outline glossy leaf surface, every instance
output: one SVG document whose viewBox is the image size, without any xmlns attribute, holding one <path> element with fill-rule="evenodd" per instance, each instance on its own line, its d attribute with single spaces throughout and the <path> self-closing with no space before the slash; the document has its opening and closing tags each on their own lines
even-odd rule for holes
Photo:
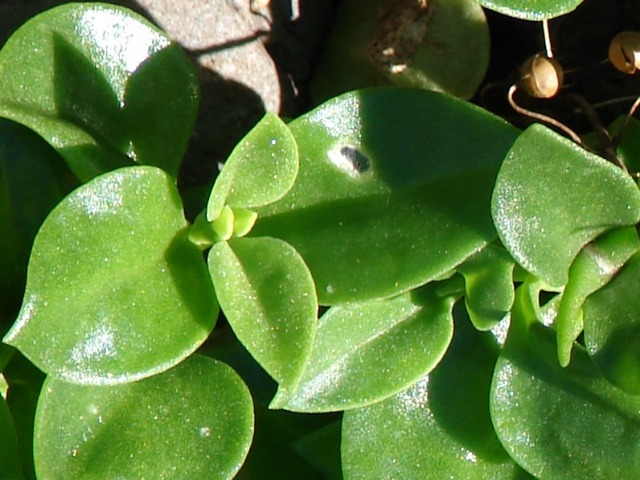
<svg viewBox="0 0 640 480">
<path fill-rule="evenodd" d="M 288 383 L 297 377 L 310 351 L 316 327 L 318 305 L 313 280 L 303 260 L 291 246 L 280 240 L 272 238 L 240 238 L 214 244 L 209 253 L 208 260 L 209 269 L 220 305 L 239 340 L 264 369 L 279 383 Z"/>
<path fill-rule="evenodd" d="M 74 385 L 50 378 L 45 382 L 37 410 L 34 449 L 38 478 L 68 478 L 99 479 L 113 478 L 194 479 L 231 479 L 239 469 L 249 449 L 253 432 L 253 411 L 250 393 L 238 375 L 228 366 L 207 357 L 196 355 L 170 370 L 148 379 L 123 385 L 98 387 Z"/>
<path fill-rule="evenodd" d="M 183 360 L 206 339 L 215 322 L 218 310 L 209 276 L 199 250 L 185 238 L 186 225 L 178 193 L 172 179 L 159 168 L 138 166 L 121 169 L 99 177 L 76 190 L 56 207 L 45 221 L 35 240 L 29 267 L 25 299 L 18 319 L 4 340 L 22 351 L 34 364 L 47 373 L 77 383 L 106 384 L 130 381 L 158 373 Z"/>
<path fill-rule="evenodd" d="M 634 478 L 640 467 L 640 397 L 624 393 L 606 380 L 587 356 L 583 348 L 575 347 L 571 364 L 564 369 L 558 364 L 553 333 L 536 322 L 529 300 L 523 300 L 522 289 L 516 292 L 516 302 L 512 311 L 512 323 L 507 343 L 498 360 L 492 385 L 491 414 L 496 431 L 502 443 L 513 459 L 540 480 Z"/>
<path fill-rule="evenodd" d="M 527 478 L 507 455 L 494 433 L 489 414 L 489 388 L 498 351 L 489 334 L 475 332 L 465 317 L 456 322 L 456 334 L 450 349 L 440 364 L 428 375 L 398 394 L 372 406 L 345 412 L 343 421 L 342 448 L 343 469 L 347 480 L 372 478 L 438 480 L 449 478 L 464 480 L 483 480 Z"/>
<path fill-rule="evenodd" d="M 514 296 L 513 277 L 514 261 L 504 249 L 490 244 L 484 249 L 471 257 L 458 267 L 457 271 L 465 277 L 465 304 L 471 320 L 478 330 L 488 330 L 495 326 L 508 312 L 512 304 Z"/>
<path fill-rule="evenodd" d="M 587 297 L 605 285 L 619 272 L 625 262 L 640 249 L 640 241 L 635 227 L 629 227 L 608 232 L 584 247 L 576 258 L 569 271 L 569 280 L 563 292 L 555 321 L 558 346 L 558 357 L 561 365 L 565 366 L 569 363 L 573 343 L 583 331 L 583 306 Z"/>
<path fill-rule="evenodd" d="M 5 119 L 0 119 L 0 232 L 0 295 L 0 326 L 5 315 L 15 314 L 21 300 L 26 279 L 27 263 L 33 240 L 39 227 L 53 207 L 61 200 L 66 190 L 65 166 L 63 161 L 55 151 L 36 134 L 23 126 Z"/>
<path fill-rule="evenodd" d="M 534 125 L 520 135 L 505 159 L 496 182 L 492 202 L 492 212 L 500 238 L 508 251 L 524 268 L 554 287 L 560 287 L 567 283 L 569 267 L 580 250 L 584 245 L 606 231 L 621 226 L 633 225 L 640 220 L 640 191 L 630 176 L 614 165 L 592 154 L 541 125 Z"/>
<path fill-rule="evenodd" d="M 433 368 L 443 356 L 453 335 L 453 321 L 451 314 L 453 298 L 439 298 L 432 287 L 421 289 L 388 300 L 377 300 L 334 307 L 320 318 L 313 348 L 301 377 L 295 386 L 280 389 L 270 407 L 298 411 L 314 412 L 347 410 L 370 404 L 390 396 L 412 384 Z"/>
<path fill-rule="evenodd" d="M 509 16 L 529 20 L 540 20 L 552 18 L 571 12 L 581 4 L 583 0 L 476 0 L 483 6 L 487 8 Z"/>
<path fill-rule="evenodd" d="M 410 290 L 448 271 L 496 237 L 489 211 L 490 198 L 499 165 L 518 132 L 497 118 L 468 104 L 434 92 L 381 88 L 350 93 L 330 101 L 289 124 L 300 150 L 300 169 L 294 187 L 282 200 L 258 211 L 260 217 L 250 235 L 266 235 L 284 239 L 300 253 L 312 272 L 321 304 L 335 304 L 389 296 Z"/>
<path fill-rule="evenodd" d="M 419 88 L 443 92 L 464 98 L 471 98 L 482 81 L 488 65 L 490 40 L 486 19 L 482 9 L 475 0 L 448 0 L 439 4 L 426 2 L 421 6 L 416 1 L 402 2 L 386 0 L 344 0 L 340 5 L 336 18 L 313 77 L 311 92 L 316 101 L 323 100 L 351 90 L 378 85 L 390 85 Z"/>
<path fill-rule="evenodd" d="M 215 183 L 210 196 L 207 209 L 207 219 L 212 222 L 219 216 L 224 206 L 251 208 L 269 204 L 284 196 L 291 188 L 298 172 L 298 154 L 295 139 L 285 124 L 275 114 L 267 113 L 263 119 L 244 137 L 231 153 Z"/>
<path fill-rule="evenodd" d="M 198 102 L 196 75 L 189 59 L 168 37 L 144 18 L 120 7 L 96 3 L 76 3 L 57 7 L 35 17 L 22 26 L 6 43 L 0 52 L 0 115 L 24 124 L 42 136 L 62 155 L 79 178 L 86 180 L 106 171 L 135 162 L 160 166 L 175 177 L 195 120 Z"/>
<path fill-rule="evenodd" d="M 605 376 L 614 384 L 620 388 L 635 395 L 640 394 L 640 299 L 638 293 L 640 282 L 640 254 L 635 254 L 616 276 L 606 286 L 589 297 L 584 306 L 585 344 L 592 359 L 602 370 Z"/>
</svg>

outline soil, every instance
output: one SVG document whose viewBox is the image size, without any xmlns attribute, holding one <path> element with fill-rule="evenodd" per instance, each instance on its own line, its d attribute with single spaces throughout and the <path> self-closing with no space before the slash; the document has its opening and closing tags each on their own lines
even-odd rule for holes
<svg viewBox="0 0 640 480">
<path fill-rule="evenodd" d="M 329 32 L 339 0 L 118 0 L 113 2 L 128 7 L 152 20 L 165 30 L 191 54 L 200 71 L 202 99 L 198 124 L 187 154 L 181 184 L 186 187 L 210 182 L 231 149 L 268 109 L 287 117 L 295 117 L 311 107 L 306 90 L 324 38 Z M 522 106 L 552 116 L 580 133 L 594 131 L 594 119 L 586 114 L 583 100 L 593 106 L 599 122 L 606 125 L 625 112 L 640 93 L 640 75 L 630 76 L 617 72 L 606 60 L 609 41 L 617 33 L 624 30 L 640 30 L 640 2 L 633 0 L 586 0 L 573 13 L 549 21 L 554 54 L 565 68 L 565 86 L 560 95 L 551 100 L 538 100 L 519 93 L 515 98 Z M 507 89 L 518 79 L 518 70 L 528 56 L 544 50 L 541 23 L 518 20 L 486 11 L 492 39 L 491 63 L 484 82 L 473 101 L 505 118 L 520 127 L 525 127 L 532 119 L 515 113 L 507 101 Z M 0 0 L 0 46 L 19 25 L 39 12 L 69 0 Z"/>
</svg>

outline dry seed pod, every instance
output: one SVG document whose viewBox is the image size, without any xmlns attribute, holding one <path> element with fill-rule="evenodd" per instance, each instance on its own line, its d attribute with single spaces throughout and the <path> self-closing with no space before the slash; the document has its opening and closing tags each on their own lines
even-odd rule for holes
<svg viewBox="0 0 640 480">
<path fill-rule="evenodd" d="M 640 67 L 640 32 L 625 31 L 620 33 L 613 38 L 609 47 L 609 60 L 617 70 L 627 74 L 634 74 Z"/>
<path fill-rule="evenodd" d="M 558 61 L 553 58 L 545 56 L 540 54 L 536 54 L 529 58 L 522 67 L 521 75 L 521 86 L 528 94 L 537 98 L 551 98 L 557 94 L 563 85 L 564 73 L 562 68 Z"/>
</svg>

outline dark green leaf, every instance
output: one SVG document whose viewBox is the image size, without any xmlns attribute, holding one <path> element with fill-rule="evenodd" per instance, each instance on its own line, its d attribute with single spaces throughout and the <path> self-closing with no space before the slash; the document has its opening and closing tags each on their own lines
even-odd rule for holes
<svg viewBox="0 0 640 480">
<path fill-rule="evenodd" d="M 24 476 L 21 469 L 20 457 L 17 445 L 16 433 L 11 414 L 4 399 L 0 394 L 0 478 L 8 480 L 23 480 Z"/>
<path fill-rule="evenodd" d="M 513 277 L 514 261 L 504 249 L 493 245 L 490 245 L 471 257 L 458 267 L 457 271 L 465 277 L 465 302 L 470 319 L 478 330 L 488 330 L 494 327 L 508 312 L 511 307 L 514 296 Z"/>
<path fill-rule="evenodd" d="M 635 227 L 628 227 L 609 232 L 584 247 L 573 262 L 569 271 L 569 280 L 562 294 L 555 321 L 557 336 L 559 361 L 562 366 L 568 365 L 574 342 L 583 331 L 583 305 L 587 297 L 610 281 L 619 271 L 627 260 L 640 249 L 640 241 Z"/>
<path fill-rule="evenodd" d="M 0 118 L 0 230 L 2 234 L 0 238 L 0 325 L 4 315 L 12 320 L 18 308 L 23 294 L 29 254 L 36 232 L 48 214 L 62 198 L 65 192 L 68 175 L 64 163 L 57 153 L 40 137 L 28 129 L 16 123 Z M 5 330 L 0 326 L 0 332 Z"/>
<path fill-rule="evenodd" d="M 636 395 L 640 394 L 640 296 L 637 289 L 640 284 L 640 254 L 636 253 L 631 259 L 612 280 L 609 284 L 589 297 L 584 305 L 585 341 L 588 351 L 593 360 L 602 370 L 604 374 L 613 384 L 626 391 Z"/>
<path fill-rule="evenodd" d="M 340 5 L 333 27 L 314 75 L 311 90 L 315 100 L 324 100 L 353 89 L 379 85 L 392 85 L 419 88 L 444 92 L 464 98 L 471 98 L 483 79 L 488 65 L 490 40 L 485 16 L 482 9 L 475 0 L 448 0 L 439 4 L 428 2 L 421 8 L 415 1 L 399 2 L 392 0 L 343 0 Z"/>
</svg>

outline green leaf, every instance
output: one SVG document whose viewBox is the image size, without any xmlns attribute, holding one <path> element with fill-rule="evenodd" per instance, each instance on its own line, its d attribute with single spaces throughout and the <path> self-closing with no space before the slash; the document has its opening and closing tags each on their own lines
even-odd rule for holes
<svg viewBox="0 0 640 480">
<path fill-rule="evenodd" d="M 506 157 L 496 181 L 492 204 L 492 212 L 501 241 L 512 256 L 527 270 L 555 288 L 567 284 L 569 267 L 582 247 L 601 234 L 616 227 L 632 225 L 640 221 L 640 192 L 630 176 L 614 165 L 592 154 L 541 125 L 533 125 L 520 135 Z"/>
<path fill-rule="evenodd" d="M 34 448 L 38 478 L 60 478 L 105 479 L 109 478 L 198 479 L 231 479 L 239 469 L 249 449 L 253 432 L 253 413 L 250 393 L 238 375 L 228 365 L 197 354 L 171 370 L 145 380 L 117 386 L 83 386 L 66 383 L 49 377 L 44 385 L 37 411 Z"/>
<path fill-rule="evenodd" d="M 26 125 L 42 136 L 64 157 L 75 174 L 84 181 L 106 171 L 135 162 L 159 166 L 176 177 L 197 113 L 198 98 L 196 74 L 188 57 L 157 28 L 144 18 L 124 8 L 98 3 L 63 5 L 36 16 L 22 26 L 5 44 L 0 52 L 0 115 Z"/>
<path fill-rule="evenodd" d="M 220 305 L 239 340 L 264 369 L 279 383 L 288 383 L 297 377 L 310 352 L 315 331 L 318 305 L 313 280 L 303 260 L 289 244 L 274 238 L 239 238 L 214 244 L 209 253 L 208 260 L 209 269 Z"/>
<path fill-rule="evenodd" d="M 594 362 L 601 368 L 604 375 L 608 380 L 623 390 L 636 395 L 640 394 L 640 300 L 638 296 L 638 287 L 640 280 L 640 254 L 636 253 L 631 259 L 606 286 L 589 297 L 584 305 L 585 343 L 588 351 Z"/>
<path fill-rule="evenodd" d="M 207 219 L 212 222 L 219 216 L 224 206 L 251 208 L 266 205 L 279 199 L 291 189 L 298 172 L 298 153 L 295 139 L 285 124 L 275 114 L 267 113 L 263 118 L 235 147 L 215 182 L 207 207 Z"/>
<path fill-rule="evenodd" d="M 5 400 L 1 395 L 0 398 L 0 478 L 8 480 L 23 480 L 24 476 L 21 469 L 20 458 L 17 442 L 15 427 Z"/>
<path fill-rule="evenodd" d="M 327 480 L 327 477 L 323 475 L 304 459 L 307 455 L 298 454 L 297 440 L 331 422 L 335 422 L 337 418 L 335 414 L 319 415 L 306 415 L 269 409 L 268 404 L 276 390 L 277 385 L 260 367 L 232 333 L 228 325 L 217 327 L 216 332 L 201 350 L 206 350 L 207 354 L 228 364 L 240 375 L 247 384 L 252 394 L 255 412 L 255 434 L 249 455 L 235 479 L 241 480 L 271 480 L 280 478 L 287 479 Z M 339 431 L 332 439 L 331 450 L 320 452 L 314 449 L 320 456 L 314 455 L 314 465 L 320 462 L 324 465 L 328 462 L 339 467 L 340 460 L 339 449 Z"/>
<path fill-rule="evenodd" d="M 502 448 L 494 432 L 489 414 L 489 391 L 498 349 L 489 334 L 475 331 L 466 318 L 456 318 L 456 332 L 452 345 L 442 361 L 432 372 L 405 390 L 379 403 L 363 408 L 345 412 L 342 430 L 342 456 L 345 478 L 350 480 L 380 478 L 435 480 L 454 478 L 458 480 L 483 480 L 526 478 Z"/>
<path fill-rule="evenodd" d="M 465 303 L 470 318 L 476 328 L 480 330 L 489 330 L 499 323 L 509 311 L 513 302 L 514 296 L 513 277 L 514 261 L 504 249 L 493 245 L 490 245 L 471 257 L 458 267 L 457 271 L 465 277 Z"/>
<path fill-rule="evenodd" d="M 621 135 L 620 143 L 616 152 L 618 156 L 625 164 L 630 171 L 636 172 L 640 171 L 640 122 L 632 117 L 630 118 L 625 115 L 618 118 L 608 129 L 611 135 Z M 623 126 L 625 126 L 624 131 L 620 132 Z"/>
<path fill-rule="evenodd" d="M 341 421 L 335 421 L 304 436 L 293 444 L 293 449 L 310 464 L 323 474 L 323 479 L 328 480 L 342 480 L 342 475 L 340 459 L 340 451 Z"/>
<path fill-rule="evenodd" d="M 23 356 L 12 348 L 15 353 L 9 363 L 2 372 L 8 384 L 8 390 L 5 398 L 11 414 L 16 433 L 20 459 L 25 477 L 29 480 L 36 480 L 33 458 L 33 439 L 34 419 L 38 398 L 45 375 Z"/>
<path fill-rule="evenodd" d="M 569 271 L 569 280 L 563 292 L 555 321 L 558 347 L 558 358 L 562 366 L 568 365 L 574 342 L 579 336 L 583 329 L 583 305 L 587 297 L 610 281 L 620 270 L 625 262 L 640 249 L 640 241 L 635 227 L 629 227 L 608 232 L 583 248 L 574 261 Z"/>
<path fill-rule="evenodd" d="M 35 133 L 19 124 L 0 118 L 0 232 L 0 293 L 0 325 L 5 314 L 12 320 L 21 302 L 25 282 L 29 254 L 36 232 L 50 211 L 62 199 L 70 173 L 66 171 L 64 162 L 55 151 Z M 0 326 L 0 332 L 5 330 Z"/>
<path fill-rule="evenodd" d="M 314 72 L 311 92 L 317 102 L 354 89 L 378 85 L 390 85 L 419 88 L 449 93 L 464 98 L 471 98 L 484 78 L 489 60 L 490 37 L 485 16 L 482 9 L 475 0 L 448 0 L 439 4 L 428 2 L 422 8 L 416 1 L 402 2 L 391 0 L 344 0 L 340 5 L 332 31 L 328 38 L 322 55 Z"/>
<path fill-rule="evenodd" d="M 552 18 L 571 12 L 581 4 L 583 0 L 476 0 L 484 7 L 512 17 L 534 21 Z"/>
<path fill-rule="evenodd" d="M 75 191 L 58 205 L 45 221 L 35 240 L 29 267 L 25 299 L 18 319 L 5 338 L 6 342 L 16 347 L 44 372 L 75 383 L 108 384 L 131 381 L 163 371 L 187 357 L 207 338 L 216 320 L 218 309 L 210 279 L 200 252 L 186 237 L 187 223 L 183 216 L 179 195 L 171 177 L 155 167 L 138 166 L 121 169 L 98 177 Z"/>
<path fill-rule="evenodd" d="M 294 186 L 288 194 L 275 204 L 258 210 L 259 218 L 250 235 L 279 237 L 291 244 L 302 255 L 316 282 L 320 303 L 329 305 L 392 296 L 420 286 L 450 270 L 496 237 L 489 209 L 491 193 L 501 161 L 516 137 L 517 131 L 503 121 L 465 102 L 438 93 L 409 89 L 381 88 L 353 92 L 332 100 L 289 124 L 300 149 L 300 170 Z"/>
<path fill-rule="evenodd" d="M 437 365 L 447 349 L 453 334 L 453 320 L 450 314 L 454 299 L 437 297 L 434 286 L 427 287 L 391 299 L 371 301 L 334 307 L 320 318 L 313 348 L 301 377 L 294 386 L 286 386 L 280 389 L 271 404 L 271 408 L 283 408 L 287 410 L 309 412 L 337 411 L 355 408 L 377 402 L 394 394 L 414 383 Z"/>
<path fill-rule="evenodd" d="M 512 323 L 506 345 L 499 357 L 494 375 L 491 398 L 491 413 L 496 432 L 509 455 L 524 468 L 540 480 L 555 480 L 635 478 L 640 467 L 638 448 L 640 442 L 640 397 L 629 395 L 616 388 L 602 376 L 581 347 L 575 347 L 572 362 L 566 369 L 558 365 L 554 333 L 539 324 L 531 311 L 530 301 L 524 299 L 522 287 L 516 293 L 516 300 L 512 314 Z"/>
</svg>

